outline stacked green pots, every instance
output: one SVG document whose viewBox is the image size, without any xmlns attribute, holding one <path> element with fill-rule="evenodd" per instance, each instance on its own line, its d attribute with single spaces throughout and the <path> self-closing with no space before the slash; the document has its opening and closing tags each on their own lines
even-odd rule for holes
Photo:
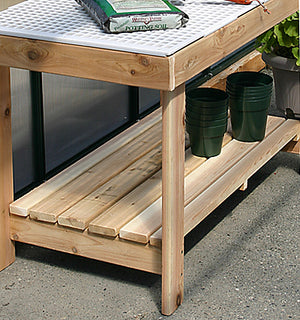
<svg viewBox="0 0 300 320">
<path fill-rule="evenodd" d="M 263 140 L 265 133 L 268 110 L 271 100 L 273 81 L 271 77 L 265 74 L 256 72 L 238 72 L 228 76 L 226 84 L 226 90 L 229 96 L 229 104 L 233 138 L 241 141 L 250 142 L 259 141 Z"/>
<path fill-rule="evenodd" d="M 220 154 L 222 146 L 223 136 L 227 129 L 228 107 L 228 97 L 227 93 L 221 90 L 210 88 L 197 88 L 187 92 L 186 97 L 186 127 L 189 134 L 192 154 L 204 157 L 211 157 Z"/>
</svg>

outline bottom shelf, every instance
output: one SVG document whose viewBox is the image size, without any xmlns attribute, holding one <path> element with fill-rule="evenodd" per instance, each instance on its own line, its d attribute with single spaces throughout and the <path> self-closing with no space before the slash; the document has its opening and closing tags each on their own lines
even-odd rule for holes
<svg viewBox="0 0 300 320">
<path fill-rule="evenodd" d="M 45 183 L 11 204 L 11 239 L 40 246 L 159 274 L 161 273 L 161 243 L 162 239 L 161 224 L 161 115 L 159 110 L 121 134 Z M 261 142 L 245 143 L 232 139 L 229 133 L 225 133 L 223 147 L 220 155 L 207 159 L 193 156 L 188 147 L 186 151 L 185 176 L 185 220 L 184 231 L 186 235 L 210 213 L 236 190 L 247 185 L 247 180 L 300 132 L 300 122 L 269 116 L 268 120 L 265 139 Z"/>
</svg>

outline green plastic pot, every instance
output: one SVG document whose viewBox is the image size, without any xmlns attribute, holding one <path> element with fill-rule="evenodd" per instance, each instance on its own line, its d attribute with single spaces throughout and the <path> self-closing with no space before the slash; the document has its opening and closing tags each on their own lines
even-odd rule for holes
<svg viewBox="0 0 300 320">
<path fill-rule="evenodd" d="M 244 94 L 251 96 L 251 95 L 256 97 L 260 96 L 264 96 L 266 92 L 272 92 L 272 85 L 268 86 L 246 87 L 241 86 L 233 88 L 227 82 L 226 88 L 226 92 L 229 93 L 237 95 Z"/>
<path fill-rule="evenodd" d="M 186 92 L 186 99 L 190 102 L 195 103 L 201 106 L 206 107 L 217 107 L 223 104 L 228 98 L 227 94 L 225 91 L 217 89 L 211 88 L 199 87 L 201 88 L 196 88 Z"/>
<path fill-rule="evenodd" d="M 259 100 L 271 95 L 272 93 L 272 89 L 265 90 L 262 92 L 252 91 L 254 92 L 248 92 L 244 90 L 234 91 L 230 90 L 230 88 L 227 88 L 227 92 L 229 96 L 229 100 L 233 97 L 238 99 L 239 98 L 244 98 L 246 97 L 248 99 L 255 99 Z"/>
<path fill-rule="evenodd" d="M 273 87 L 273 79 L 269 75 L 263 74 L 265 73 L 255 72 L 246 71 L 244 72 L 240 72 L 234 73 L 228 76 L 226 82 L 226 88 L 230 88 L 232 90 L 242 90 L 246 92 L 258 92 L 267 90 Z"/>
<path fill-rule="evenodd" d="M 228 112 L 228 101 L 225 106 L 207 108 L 203 108 L 189 104 L 187 101 L 186 106 L 186 111 L 188 112 L 192 112 L 197 113 L 203 115 L 217 115 L 222 113 L 223 115 L 227 110 Z"/>
<path fill-rule="evenodd" d="M 232 109 L 231 114 L 232 135 L 234 139 L 241 141 L 248 142 L 260 141 L 264 139 L 267 119 L 268 109 L 258 111 L 246 112 L 236 110 Z"/>
<path fill-rule="evenodd" d="M 227 83 L 226 88 L 226 92 L 229 93 L 237 95 L 244 94 L 251 96 L 256 97 L 264 96 L 266 93 L 271 92 L 272 92 L 272 83 L 268 86 L 259 86 L 259 85 L 255 87 L 246 87 L 247 84 L 246 83 L 244 88 L 241 83 L 238 87 L 233 87 L 229 84 L 231 83 Z"/>
<path fill-rule="evenodd" d="M 191 109 L 186 109 L 186 117 L 189 118 L 197 119 L 202 120 L 213 120 L 224 119 L 228 117 L 228 110 L 225 111 L 220 113 L 213 113 L 209 114 L 200 112 L 196 112 L 189 110 Z"/>
<path fill-rule="evenodd" d="M 241 98 L 237 98 L 230 96 L 229 101 L 231 113 L 233 109 L 234 110 L 247 112 L 248 110 L 249 112 L 256 111 L 260 111 L 268 109 L 270 107 L 271 99 L 271 94 L 268 95 L 263 98 L 259 99 L 252 99 L 245 97 Z"/>
<path fill-rule="evenodd" d="M 231 117 L 232 131 L 233 138 L 241 141 L 250 142 L 259 141 L 263 140 L 265 133 L 268 109 L 270 105 L 272 92 L 273 81 L 272 77 L 262 73 L 254 72 L 238 72 L 228 76 L 226 83 L 226 89 L 229 95 L 229 105 Z"/>
<path fill-rule="evenodd" d="M 186 128 L 188 133 L 193 134 L 193 133 L 198 134 L 204 137 L 212 137 L 224 135 L 227 129 L 227 123 L 222 125 L 216 126 L 207 127 L 203 127 L 195 125 L 189 124 L 187 121 L 186 123 Z"/>
<path fill-rule="evenodd" d="M 262 73 L 256 72 L 239 72 L 231 74 L 227 77 L 226 84 L 226 90 L 229 96 L 229 107 L 231 111 L 233 109 L 241 111 L 256 111 L 263 110 L 269 107 L 271 99 L 273 83 L 273 79 L 268 75 Z"/>
<path fill-rule="evenodd" d="M 194 125 L 202 127 L 211 127 L 215 126 L 224 125 L 228 122 L 228 118 L 227 117 L 223 119 L 207 120 L 201 120 L 188 117 L 186 117 L 186 122 L 192 125 Z"/>
<path fill-rule="evenodd" d="M 189 134 L 191 146 L 191 151 L 193 155 L 207 158 L 219 155 L 221 151 L 222 148 L 223 136 L 213 137 L 208 138 L 194 133 L 195 134 Z"/>
<path fill-rule="evenodd" d="M 206 112 L 207 114 L 216 113 L 221 113 L 226 111 L 228 107 L 228 94 L 224 91 L 217 89 L 200 87 L 202 88 L 196 88 L 191 90 L 186 93 L 186 106 L 187 110 L 190 110 L 194 112 Z M 214 109 L 211 113 L 210 111 L 213 107 Z M 204 109 L 210 109 L 208 110 L 202 110 Z"/>
</svg>

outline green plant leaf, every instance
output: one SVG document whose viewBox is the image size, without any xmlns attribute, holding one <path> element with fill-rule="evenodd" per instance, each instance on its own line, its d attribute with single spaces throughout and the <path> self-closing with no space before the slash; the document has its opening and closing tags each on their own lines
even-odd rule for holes
<svg viewBox="0 0 300 320">
<path fill-rule="evenodd" d="M 269 53 L 272 52 L 272 48 L 276 43 L 277 41 L 275 35 L 274 37 L 274 33 L 273 28 L 272 28 L 258 37 L 256 41 L 256 46 L 258 51 L 262 53 L 263 52 Z"/>
<path fill-rule="evenodd" d="M 263 44 L 268 43 L 266 42 L 270 41 L 270 38 L 273 37 L 273 28 L 269 30 L 262 34 L 257 38 L 257 42 Z"/>
<path fill-rule="evenodd" d="M 291 20 L 293 21 L 288 21 L 284 24 L 283 25 L 284 33 L 291 37 L 299 37 L 299 25 L 297 20 Z"/>
<path fill-rule="evenodd" d="M 287 34 L 285 32 L 283 24 L 279 24 L 281 25 L 276 25 L 274 28 L 274 32 L 277 37 L 279 45 L 285 47 L 291 47 L 295 46 L 297 42 L 297 38 L 295 37 L 291 37 Z"/>
<path fill-rule="evenodd" d="M 299 57 L 299 10 L 281 22 L 258 37 L 256 43 L 256 47 L 259 52 L 273 53 L 287 58 L 294 58 L 295 56 Z"/>
<path fill-rule="evenodd" d="M 292 51 L 293 55 L 296 59 L 296 65 L 299 66 L 300 66 L 300 60 L 299 51 L 299 47 L 294 47 L 296 48 L 292 48 Z"/>
<path fill-rule="evenodd" d="M 296 12 L 288 17 L 287 20 L 298 20 L 299 22 L 299 11 L 296 11 Z"/>
</svg>

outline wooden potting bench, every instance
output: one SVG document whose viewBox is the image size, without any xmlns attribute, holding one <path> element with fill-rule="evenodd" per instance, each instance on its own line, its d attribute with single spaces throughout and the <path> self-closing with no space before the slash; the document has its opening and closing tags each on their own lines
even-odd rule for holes
<svg viewBox="0 0 300 320">
<path fill-rule="evenodd" d="M 284 147 L 294 140 L 292 149 L 298 152 L 299 146 L 295 139 L 300 133 L 299 121 L 273 117 L 269 117 L 265 139 L 260 142 L 244 143 L 233 140 L 229 133 L 225 134 L 221 155 L 209 159 L 193 157 L 185 145 L 184 111 L 185 105 L 185 82 L 293 13 L 298 9 L 298 0 L 268 0 L 267 5 L 272 14 L 265 14 L 261 7 L 256 7 L 218 30 L 182 48 L 172 55 L 164 57 L 146 54 L 128 52 L 5 35 L 0 36 L 0 271 L 14 261 L 14 240 L 142 270 L 162 275 L 162 313 L 169 315 L 181 304 L 183 298 L 184 248 L 184 236 L 190 231 L 232 193 L 245 184 L 248 178 Z M 134 125 L 67 169 L 13 203 L 13 187 L 11 121 L 10 67 L 106 81 L 161 90 L 161 109 Z"/>
</svg>

